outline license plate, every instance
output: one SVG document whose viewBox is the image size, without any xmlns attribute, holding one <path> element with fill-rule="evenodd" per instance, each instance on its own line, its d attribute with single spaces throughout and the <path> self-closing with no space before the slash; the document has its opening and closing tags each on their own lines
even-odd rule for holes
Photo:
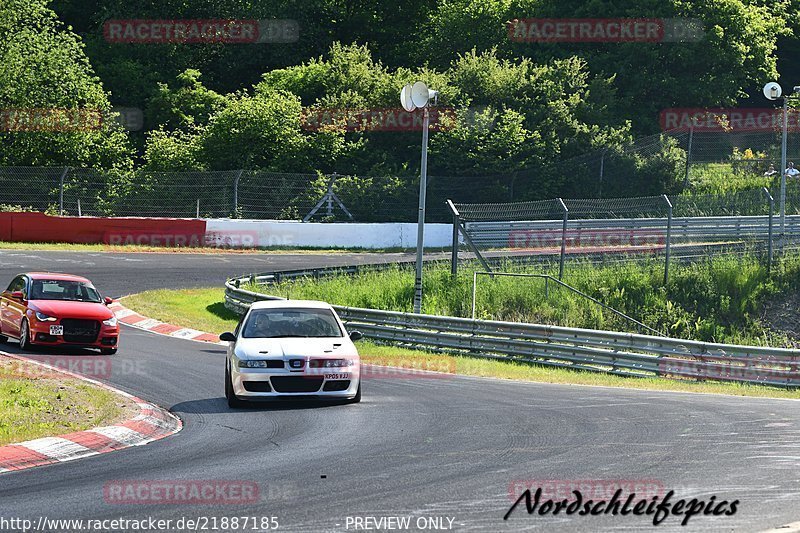
<svg viewBox="0 0 800 533">
<path fill-rule="evenodd" d="M 351 379 L 351 374 L 349 373 L 339 373 L 335 374 L 325 374 L 324 377 L 327 380 L 340 380 Z"/>
<path fill-rule="evenodd" d="M 60 336 L 63 335 L 64 329 L 63 325 L 51 325 L 50 328 L 50 335 L 56 336 Z"/>
</svg>

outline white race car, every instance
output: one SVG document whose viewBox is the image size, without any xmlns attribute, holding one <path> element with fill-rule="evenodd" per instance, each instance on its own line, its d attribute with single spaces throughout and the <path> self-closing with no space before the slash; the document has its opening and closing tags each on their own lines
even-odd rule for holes
<svg viewBox="0 0 800 533">
<path fill-rule="evenodd" d="M 317 301 L 291 300 L 273 300 L 254 302 L 233 333 L 227 332 L 220 335 L 220 340 L 229 342 L 225 368 L 225 394 L 230 408 L 242 407 L 247 400 L 262 400 L 280 397 L 308 397 L 347 400 L 355 403 L 361 401 L 360 360 L 354 341 L 363 336 L 355 330 L 348 335 L 340 318 L 329 304 Z"/>
</svg>

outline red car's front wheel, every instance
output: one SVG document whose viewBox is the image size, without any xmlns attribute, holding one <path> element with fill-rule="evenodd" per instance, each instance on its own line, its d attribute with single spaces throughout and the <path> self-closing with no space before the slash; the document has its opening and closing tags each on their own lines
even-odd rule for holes
<svg viewBox="0 0 800 533">
<path fill-rule="evenodd" d="M 28 351 L 32 347 L 32 343 L 30 338 L 30 334 L 28 322 L 26 318 L 22 322 L 20 328 L 20 334 L 19 341 L 20 349 Z"/>
</svg>

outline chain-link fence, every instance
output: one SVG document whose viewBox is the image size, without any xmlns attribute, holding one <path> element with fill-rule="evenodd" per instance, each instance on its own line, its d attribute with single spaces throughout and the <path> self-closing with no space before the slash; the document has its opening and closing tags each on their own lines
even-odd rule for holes
<svg viewBox="0 0 800 533">
<path fill-rule="evenodd" d="M 133 172 L 52 167 L 0 167 L 0 210 L 29 209 L 71 215 L 221 217 L 326 221 L 415 222 L 418 214 L 419 176 L 325 175 L 320 173 L 289 174 L 254 170 L 172 172 L 138 170 Z M 520 200 L 541 201 L 541 204 L 527 202 L 523 210 L 545 209 L 551 215 L 553 197 L 598 199 L 657 196 L 666 191 L 675 206 L 675 216 L 765 215 L 762 188 L 767 187 L 777 199 L 780 186 L 780 135 L 778 132 L 728 132 L 671 131 L 604 148 L 547 166 L 492 176 L 428 176 L 427 222 L 448 222 L 451 217 L 444 203 L 448 198 L 461 204 L 508 204 Z M 574 209 L 589 209 L 581 215 L 590 218 L 606 216 L 606 212 L 651 216 L 652 210 L 635 202 L 590 209 L 572 200 Z M 787 187 L 786 214 L 800 213 L 800 181 L 790 180 Z M 788 160 L 800 162 L 800 132 L 790 132 L 788 139 Z"/>
<path fill-rule="evenodd" d="M 775 188 L 780 180 L 781 150 L 781 131 L 697 131 L 691 130 L 671 130 L 607 147 L 603 147 L 541 167 L 519 170 L 504 176 L 517 195 L 505 201 L 540 199 L 557 196 L 576 198 L 606 198 L 683 192 L 693 194 L 724 194 L 746 189 Z M 800 162 L 800 132 L 790 131 L 787 137 L 787 161 Z M 482 201 L 502 201 L 488 198 Z M 485 179 L 494 180 L 496 175 Z"/>
<path fill-rule="evenodd" d="M 701 132 L 690 131 L 681 133 L 686 139 L 685 149 L 688 161 L 686 177 L 686 184 L 690 188 L 711 192 L 720 188 L 745 185 L 750 182 L 768 186 L 772 182 L 780 179 L 781 161 L 781 141 L 782 135 L 780 131 Z M 800 158 L 800 133 L 793 131 L 787 135 L 786 150 L 787 162 Z"/>
<path fill-rule="evenodd" d="M 459 250 L 474 253 L 489 270 L 487 258 L 493 256 L 511 256 L 533 260 L 553 259 L 558 261 L 559 278 L 563 275 L 565 260 L 569 258 L 590 259 L 614 255 L 616 261 L 643 255 L 663 255 L 666 282 L 671 254 L 688 255 L 750 251 L 765 251 L 771 265 L 773 242 L 787 243 L 800 237 L 800 216 L 787 217 L 785 227 L 781 227 L 774 198 L 766 188 L 729 195 L 660 196 L 602 199 L 560 199 L 524 202 L 481 204 L 449 203 L 454 226 L 453 273 L 457 268 Z M 461 241 L 454 240 L 460 233 Z"/>
<path fill-rule="evenodd" d="M 366 176 L 281 173 L 243 170 L 204 172 L 109 171 L 54 167 L 0 167 L 0 210 L 32 210 L 65 215 L 100 216 L 145 216 L 306 220 L 380 222 L 413 222 L 418 219 L 419 176 Z M 445 200 L 453 196 L 461 201 L 479 201 L 483 199 L 506 200 L 514 195 L 509 179 L 464 178 L 431 176 L 428 182 L 427 221 L 449 221 Z"/>
</svg>

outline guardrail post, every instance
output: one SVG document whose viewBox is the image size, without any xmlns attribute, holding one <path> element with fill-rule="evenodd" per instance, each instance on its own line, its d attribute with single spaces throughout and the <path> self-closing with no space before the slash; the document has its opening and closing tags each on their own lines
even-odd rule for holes
<svg viewBox="0 0 800 533">
<path fill-rule="evenodd" d="M 561 248 L 560 252 L 559 271 L 559 280 L 563 279 L 564 264 L 565 260 L 566 244 L 566 237 L 569 211 L 564 202 L 561 198 L 557 198 L 563 211 L 562 231 Z"/>
<path fill-rule="evenodd" d="M 667 215 L 667 228 L 665 254 L 664 286 L 666 286 L 668 282 L 671 245 L 671 235 L 673 212 L 673 206 L 666 194 L 664 194 L 663 197 L 667 205 L 668 212 Z"/>
<path fill-rule="evenodd" d="M 767 188 L 763 186 L 762 190 L 764 193 L 768 202 L 769 207 L 768 218 L 768 246 L 767 267 L 768 275 L 771 271 L 771 266 L 773 259 L 773 221 L 774 203 L 774 199 Z"/>
<path fill-rule="evenodd" d="M 456 278 L 457 274 L 458 264 L 459 229 L 460 223 L 460 214 L 450 199 L 449 198 L 446 202 L 452 213 L 453 217 L 452 248 L 451 253 L 451 274 L 452 278 Z"/>
<path fill-rule="evenodd" d="M 69 167 L 65 167 L 62 172 L 60 176 L 59 193 L 59 215 L 63 217 L 64 211 L 64 182 L 67 175 L 69 171 Z"/>
</svg>

